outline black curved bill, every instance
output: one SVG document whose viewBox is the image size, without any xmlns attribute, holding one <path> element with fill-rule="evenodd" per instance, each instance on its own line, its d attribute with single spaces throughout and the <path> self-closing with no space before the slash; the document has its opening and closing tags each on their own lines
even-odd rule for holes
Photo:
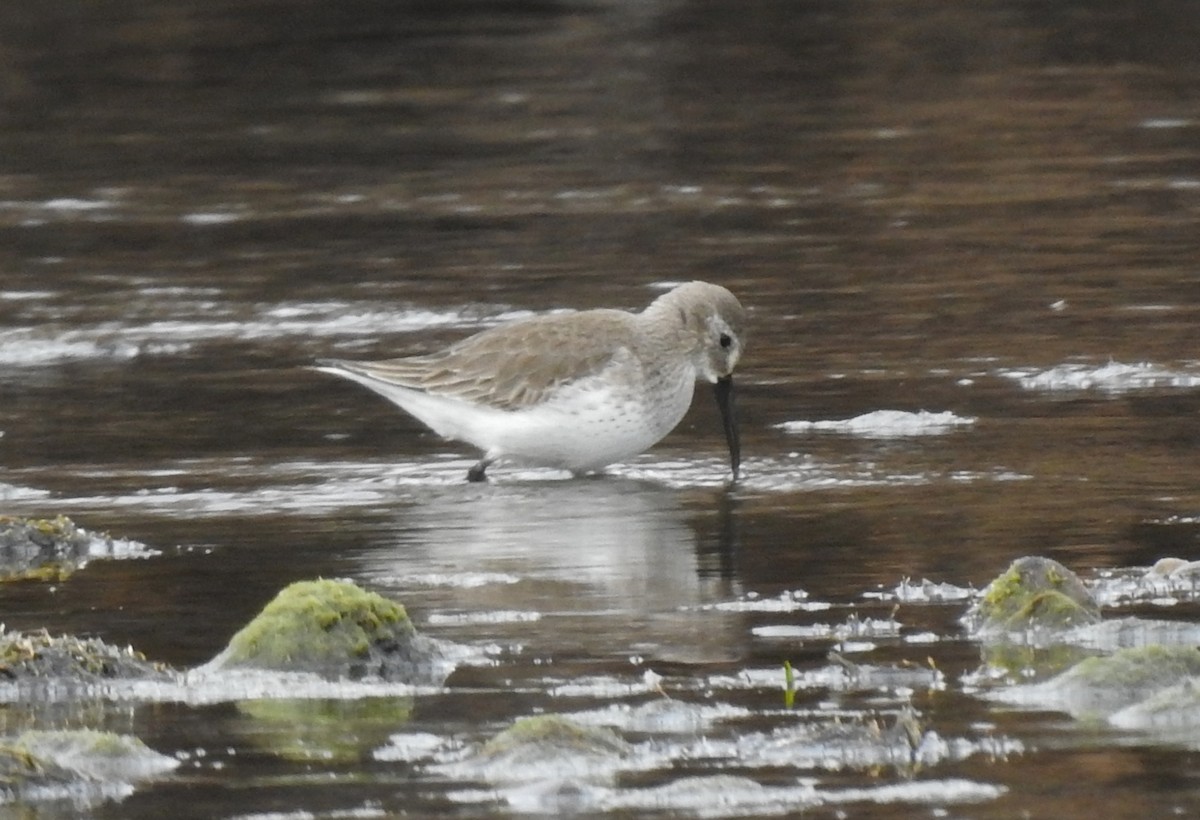
<svg viewBox="0 0 1200 820">
<path fill-rule="evenodd" d="M 740 443 L 735 404 L 732 378 L 730 374 L 718 379 L 714 386 L 714 391 L 721 414 L 725 435 L 729 449 L 732 470 L 734 481 L 739 477 L 740 459 Z"/>
</svg>

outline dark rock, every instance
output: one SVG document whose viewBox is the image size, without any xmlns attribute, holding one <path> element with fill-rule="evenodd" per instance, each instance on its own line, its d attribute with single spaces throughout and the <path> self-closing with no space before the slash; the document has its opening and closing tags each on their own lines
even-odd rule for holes
<svg viewBox="0 0 1200 820">
<path fill-rule="evenodd" d="M 62 691 L 106 681 L 144 679 L 173 680 L 173 671 L 165 665 L 149 661 L 140 653 L 130 648 L 117 648 L 97 639 L 83 639 L 72 636 L 51 636 L 46 631 L 31 633 L 9 632 L 0 627 L 0 688 L 7 683 L 15 685 L 19 692 L 34 692 L 50 685 Z"/>
</svg>

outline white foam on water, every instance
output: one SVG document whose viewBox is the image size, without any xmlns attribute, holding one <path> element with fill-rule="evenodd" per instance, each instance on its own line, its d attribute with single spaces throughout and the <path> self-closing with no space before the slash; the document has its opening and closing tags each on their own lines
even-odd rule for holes
<svg viewBox="0 0 1200 820">
<path fill-rule="evenodd" d="M 225 670 L 213 671 L 200 667 L 181 674 L 176 681 L 142 681 L 115 682 L 95 687 L 110 699 L 124 701 L 174 702 L 198 705 L 247 700 L 297 699 L 354 700 L 370 698 L 407 696 L 438 691 L 435 687 L 420 687 L 396 682 L 328 680 L 309 673 L 262 670 Z"/>
<path fill-rule="evenodd" d="M 936 583 L 924 578 L 918 583 L 905 578 L 895 587 L 889 590 L 866 591 L 862 594 L 862 598 L 909 603 L 930 603 L 957 602 L 972 599 L 978 592 L 971 587 L 962 587 L 947 583 Z"/>
<path fill-rule="evenodd" d="M 1020 368 L 1001 370 L 997 375 L 1014 380 L 1024 389 L 1043 391 L 1081 391 L 1094 390 L 1111 394 L 1117 394 L 1137 390 L 1157 388 L 1187 389 L 1200 386 L 1200 373 L 1172 369 L 1148 362 L 1129 364 L 1111 361 L 1102 365 L 1083 363 L 1065 363 L 1043 370 Z"/>
<path fill-rule="evenodd" d="M 976 418 L 959 416 L 950 411 L 936 412 L 923 411 L 915 412 L 892 410 L 878 410 L 843 420 L 805 421 L 785 422 L 774 426 L 789 433 L 834 433 L 881 439 L 921 436 L 942 435 L 964 427 L 969 427 L 976 422 Z"/>
<path fill-rule="evenodd" d="M 1200 600 L 1200 561 L 1187 560 L 1178 558 L 1163 558 L 1150 567 L 1105 570 L 1088 582 L 1089 589 L 1100 606 L 1111 607 L 1147 604 L 1165 606 Z M 1156 522 L 1166 525 L 1191 525 L 1197 523 L 1195 519 L 1185 516 L 1175 516 Z"/>
<path fill-rule="evenodd" d="M 872 462 L 826 463 L 796 452 L 779 457 L 747 458 L 742 461 L 740 477 L 734 487 L 739 490 L 769 493 L 832 490 L 869 487 L 919 486 L 951 481 L 962 483 L 997 481 L 1027 480 L 1032 477 L 1000 467 L 987 471 L 957 471 L 949 473 L 889 472 Z M 675 459 L 653 451 L 630 463 L 612 465 L 605 470 L 605 474 L 658 484 L 670 488 L 719 487 L 730 485 L 731 477 L 728 461 L 722 456 L 686 459 Z M 721 446 L 714 440 L 714 448 Z"/>
<path fill-rule="evenodd" d="M 611 699 L 645 694 L 650 690 L 644 678 L 633 680 L 609 676 L 583 676 L 548 686 L 546 690 L 551 697 L 574 698 Z"/>
<path fill-rule="evenodd" d="M 637 704 L 617 703 L 589 711 L 570 713 L 569 718 L 579 724 L 606 726 L 622 732 L 685 734 L 696 734 L 710 730 L 714 725 L 726 721 L 751 717 L 754 713 L 749 709 L 725 703 L 693 703 L 664 696 L 644 703 Z"/>
<path fill-rule="evenodd" d="M 867 788 L 844 789 L 820 794 L 824 802 L 835 803 L 867 802 L 877 804 L 908 803 L 920 804 L 971 803 L 990 801 L 999 798 L 1008 791 L 1007 787 L 962 779 L 944 779 L 940 780 L 920 780 L 907 783 L 890 784 Z"/>
<path fill-rule="evenodd" d="M 9 502 L 36 500 L 48 498 L 51 494 L 49 491 L 31 487 L 27 487 L 0 482 L 0 501 Z"/>
<path fill-rule="evenodd" d="M 117 203 L 113 200 L 103 199 L 88 199 L 68 197 L 48 199 L 37 206 L 46 210 L 64 212 L 83 212 L 103 210 L 114 207 Z"/>
<path fill-rule="evenodd" d="M 243 214 L 226 211 L 212 211 L 208 212 L 194 212 L 185 214 L 179 218 L 184 223 L 197 226 L 205 226 L 226 224 L 238 221 L 243 218 Z"/>
<path fill-rule="evenodd" d="M 735 600 L 700 605 L 693 608 L 700 611 L 743 612 L 770 612 L 781 613 L 801 611 L 814 612 L 833 608 L 831 603 L 809 600 L 809 593 L 803 590 L 797 590 L 785 591 L 774 597 L 764 598 L 755 593 L 749 593 Z"/>
<path fill-rule="evenodd" d="M 135 343 L 119 338 L 106 337 L 79 331 L 70 331 L 54 337 L 42 336 L 27 328 L 6 331 L 0 331 L 0 365 L 23 367 L 33 367 L 73 360 L 90 359 L 104 359 L 125 360 L 134 358 L 143 352 L 141 347 Z"/>
<path fill-rule="evenodd" d="M 387 744 L 374 751 L 371 756 L 378 761 L 412 762 L 429 758 L 452 743 L 449 739 L 435 734 L 424 732 L 404 732 L 390 736 Z"/>
<path fill-rule="evenodd" d="M 77 470 L 76 477 L 96 480 L 89 483 L 100 488 L 114 484 L 126 486 L 141 484 L 142 489 L 118 494 L 83 496 L 32 496 L 40 499 L 39 516 L 49 509 L 73 514 L 84 509 L 136 508 L 148 512 L 168 515 L 215 516 L 248 513 L 282 512 L 301 516 L 326 515 L 332 509 L 392 505 L 411 487 L 424 488 L 462 484 L 467 462 L 427 463 L 394 465 L 365 462 L 314 462 L 302 460 L 276 463 L 263 463 L 241 458 L 183 460 L 145 471 L 96 468 Z M 238 478 L 245 489 L 227 490 L 211 489 L 214 484 L 229 484 L 230 478 Z"/>
<path fill-rule="evenodd" d="M 0 291 L 0 300 L 7 301 L 39 301 L 51 298 L 57 295 L 54 291 L 19 291 L 13 290 L 11 291 Z"/>
<path fill-rule="evenodd" d="M 1141 120 L 1138 124 L 1139 128 L 1155 130 L 1185 128 L 1193 124 L 1195 121 L 1187 118 L 1167 117 L 1160 117 L 1156 118 L 1148 118 Z"/>
<path fill-rule="evenodd" d="M 375 820 L 379 818 L 387 818 L 395 816 L 390 812 L 376 805 L 366 805 L 361 807 L 328 811 L 323 811 L 319 814 L 306 810 L 285 811 L 277 812 L 255 812 L 247 814 L 237 814 L 229 815 L 229 820 Z"/>
<path fill-rule="evenodd" d="M 383 575 L 375 578 L 375 582 L 391 586 L 415 586 L 471 589 L 494 585 L 509 585 L 519 583 L 521 578 L 510 573 L 488 572 L 449 572 L 443 573 L 429 572 L 406 575 Z M 441 617 L 444 623 L 457 622 L 455 616 L 443 615 L 431 615 L 430 620 Z M 528 616 L 537 615 L 540 619 L 540 613 L 511 613 L 517 621 L 516 615 Z M 479 612 L 460 616 L 469 617 L 482 616 Z"/>
<path fill-rule="evenodd" d="M 207 289 L 165 289 L 149 286 L 137 292 L 153 301 L 157 319 L 101 322 L 60 331 L 53 322 L 0 331 L 0 365 L 41 366 L 82 359 L 126 360 L 148 355 L 174 355 L 189 351 L 198 343 L 222 340 L 253 341 L 282 338 L 366 337 L 444 327 L 475 328 L 533 315 L 527 311 L 509 311 L 484 315 L 462 309 L 432 310 L 419 308 L 383 307 L 377 302 L 289 302 L 258 305 L 254 312 L 242 318 L 221 305 Z M 174 299 L 174 304 L 160 304 L 165 295 Z"/>
<path fill-rule="evenodd" d="M 821 806 L 867 803 L 878 805 L 906 804 L 919 805 L 937 805 L 985 802 L 999 798 L 1007 792 L 1006 787 L 958 778 L 934 780 L 915 780 L 911 782 L 867 787 L 828 790 L 817 787 L 814 781 L 803 779 L 792 785 L 763 785 L 749 778 L 729 775 L 715 775 L 683 778 L 665 785 L 642 789 L 615 790 L 600 798 L 600 806 L 609 810 L 668 812 L 681 812 L 698 818 L 715 818 L 752 816 L 789 816 L 803 814 L 805 810 Z"/>
<path fill-rule="evenodd" d="M 515 623 L 529 623 L 541 620 L 543 616 L 540 612 L 530 611 L 483 611 L 481 612 L 444 613 L 431 613 L 426 620 L 428 624 L 438 626 L 449 626 Z"/>
<path fill-rule="evenodd" d="M 369 507 L 390 508 L 400 499 L 464 486 L 466 472 L 475 459 L 437 457 L 411 462 L 293 460 L 280 463 L 240 458 L 216 458 L 166 462 L 144 470 L 78 467 L 72 473 L 79 479 L 96 479 L 80 486 L 138 488 L 110 494 L 64 496 L 8 485 L 9 501 L 41 500 L 37 515 L 53 510 L 73 514 L 81 510 L 127 508 L 163 515 L 213 516 L 275 512 L 301 516 L 322 516 L 332 510 Z M 642 455 L 636 466 L 616 465 L 606 472 L 613 478 L 635 478 L 673 489 L 727 485 L 729 468 L 719 459 L 657 462 L 655 453 Z M 795 479 L 791 470 L 745 477 L 735 489 L 786 492 L 797 488 L 818 489 L 851 486 L 892 486 L 917 480 L 930 484 L 936 477 L 888 477 L 831 479 L 827 482 Z M 499 466 L 494 471 L 489 487 L 499 489 L 537 484 L 569 485 L 575 481 L 568 472 Z M 749 596 L 743 600 L 712 605 L 723 610 L 768 611 L 821 610 L 830 605 L 793 598 L 772 604 Z M 937 481 L 996 481 L 1028 478 L 998 472 L 940 476 Z M 36 488 L 41 474 L 33 469 L 22 471 L 23 485 Z M 847 466 L 869 477 L 874 465 Z M 764 464 L 774 467 L 782 462 L 764 459 Z M 5 498 L 6 486 L 0 483 L 0 498 Z M 435 578 L 433 585 L 454 582 Z"/>
<path fill-rule="evenodd" d="M 732 775 L 719 774 L 684 778 L 663 785 L 639 789 L 613 790 L 597 801 L 604 810 L 626 812 L 681 813 L 688 817 L 709 818 L 802 814 L 803 810 L 821 804 L 820 795 L 811 783 L 803 782 L 787 786 L 764 786 L 751 779 Z"/>
<path fill-rule="evenodd" d="M 900 635 L 902 626 L 898 621 L 853 616 L 841 624 L 818 623 L 806 624 L 765 625 L 752 627 L 751 631 L 756 637 L 772 639 L 814 639 L 843 640 L 851 638 L 894 638 Z"/>
</svg>

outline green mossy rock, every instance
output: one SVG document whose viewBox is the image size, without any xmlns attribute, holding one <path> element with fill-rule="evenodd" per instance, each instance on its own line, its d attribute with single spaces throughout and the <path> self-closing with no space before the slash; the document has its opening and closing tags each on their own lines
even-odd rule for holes
<svg viewBox="0 0 1200 820">
<path fill-rule="evenodd" d="M 574 793 L 580 783 L 611 783 L 631 753 L 633 748 L 611 729 L 579 723 L 566 716 L 551 714 L 519 718 L 484 744 L 474 755 L 453 766 L 458 776 L 500 784 L 522 784 L 538 790 L 547 789 L 551 792 L 566 788 L 562 794 Z"/>
<path fill-rule="evenodd" d="M 70 802 L 71 807 L 77 810 L 112 798 L 114 786 L 148 780 L 179 766 L 176 759 L 155 752 L 136 737 L 92 730 L 27 731 L 15 739 L 10 738 L 0 742 L 0 802 L 29 804 Z M 28 816 L 42 816 L 31 810 Z"/>
<path fill-rule="evenodd" d="M 56 765 L 72 771 L 79 777 L 105 782 L 133 782 L 150 778 L 176 768 L 180 764 L 176 759 L 158 753 L 134 736 L 94 730 L 40 730 L 24 732 L 17 739 L 14 746 L 43 761 L 53 761 Z"/>
<path fill-rule="evenodd" d="M 1200 675 L 1200 649 L 1189 646 L 1149 646 L 1120 650 L 1109 656 L 1087 658 L 1065 672 L 1045 682 L 1001 690 L 991 695 L 994 699 L 1016 704 L 1063 710 L 1080 719 L 1104 720 L 1129 707 L 1149 701 L 1166 691 Z M 1178 701 L 1183 706 L 1186 693 L 1181 689 Z M 1156 702 L 1155 706 L 1161 720 L 1162 705 Z"/>
<path fill-rule="evenodd" d="M 973 633 L 984 635 L 1009 634 L 1026 631 L 1059 631 L 1082 625 L 1097 623 L 1101 620 L 1100 609 L 1090 593 L 1075 574 L 1057 561 L 1041 557 L 1024 557 L 1013 562 L 1006 571 L 987 586 L 978 602 L 973 606 L 964 619 Z"/>
<path fill-rule="evenodd" d="M 1111 724 L 1123 729 L 1150 731 L 1187 744 L 1191 741 L 1200 725 L 1200 677 L 1188 677 L 1178 683 L 1160 690 L 1146 699 L 1118 711 L 1109 718 Z"/>
<path fill-rule="evenodd" d="M 629 745 L 611 730 L 599 727 L 584 726 L 560 715 L 551 714 L 519 718 L 512 725 L 489 740 L 481 750 L 484 758 L 494 758 L 528 752 L 553 755 L 564 753 L 574 755 L 586 754 L 623 755 L 630 750 Z"/>
<path fill-rule="evenodd" d="M 208 665 L 209 669 L 244 668 L 309 672 L 330 679 L 374 679 L 412 683 L 440 683 L 444 678 L 439 643 L 418 635 L 402 606 L 345 580 L 298 581 L 285 588 L 251 622 L 233 636 L 225 650 Z"/>
<path fill-rule="evenodd" d="M 1124 707 L 1143 700 L 1160 691 L 1200 674 L 1200 649 L 1188 646 L 1149 646 L 1138 648 L 1121 650 L 1108 657 L 1097 657 L 1086 659 L 1056 679 L 1061 685 L 1090 690 L 1094 699 L 1103 706 L 1103 711 Z"/>
</svg>

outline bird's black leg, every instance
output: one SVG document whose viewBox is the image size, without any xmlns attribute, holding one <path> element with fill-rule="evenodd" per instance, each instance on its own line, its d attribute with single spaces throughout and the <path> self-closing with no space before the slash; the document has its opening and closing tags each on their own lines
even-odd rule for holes
<svg viewBox="0 0 1200 820">
<path fill-rule="evenodd" d="M 467 478 L 468 482 L 482 482 L 487 480 L 485 472 L 488 466 L 492 463 L 492 459 L 485 458 L 480 460 L 477 464 L 470 468 L 467 474 Z"/>
</svg>

